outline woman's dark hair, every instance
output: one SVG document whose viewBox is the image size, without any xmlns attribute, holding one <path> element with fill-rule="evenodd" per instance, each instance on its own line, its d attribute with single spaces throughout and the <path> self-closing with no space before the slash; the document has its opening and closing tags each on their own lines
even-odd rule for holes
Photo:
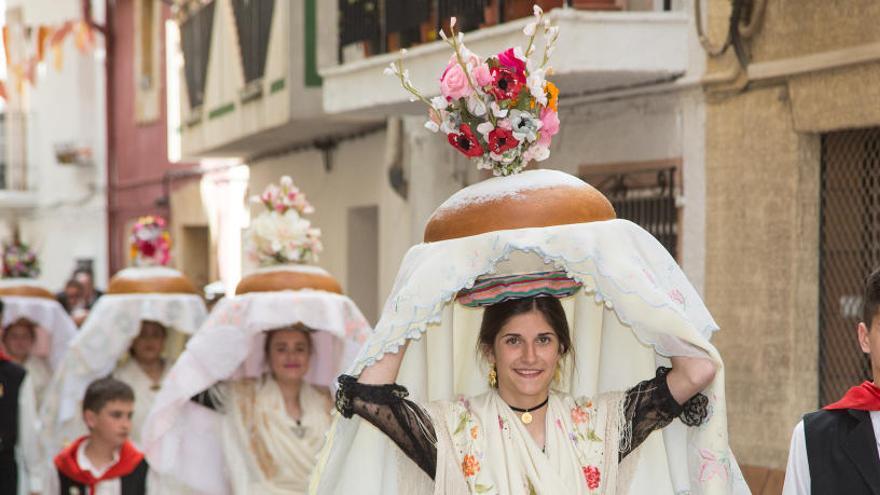
<svg viewBox="0 0 880 495">
<path fill-rule="evenodd" d="M 152 324 L 158 326 L 162 330 L 164 338 L 168 336 L 168 330 L 167 326 L 160 322 L 155 320 L 141 320 L 141 324 L 139 332 L 143 331 L 143 324 Z"/>
<path fill-rule="evenodd" d="M 483 316 L 478 339 L 478 350 L 485 353 L 492 349 L 496 338 L 501 329 L 512 317 L 534 311 L 539 311 L 557 335 L 560 347 L 560 355 L 564 356 L 571 351 L 572 343 L 571 336 L 566 316 L 563 308 L 558 298 L 547 296 L 532 297 L 505 301 L 486 307 Z"/>
<path fill-rule="evenodd" d="M 167 339 L 168 335 L 168 328 L 163 324 L 157 321 L 153 320 L 141 320 L 140 325 L 140 329 L 137 336 L 135 336 L 135 339 L 139 337 L 141 332 L 143 331 L 143 324 L 153 324 L 157 326 L 162 329 L 163 337 Z M 129 355 L 134 357 L 135 353 L 134 348 L 134 343 L 133 340 L 129 347 Z"/>
<path fill-rule="evenodd" d="M 298 323 L 293 325 L 266 331 L 266 337 L 264 343 L 264 353 L 267 357 L 269 354 L 272 338 L 278 332 L 284 330 L 294 330 L 302 332 L 305 336 L 308 343 L 310 355 L 313 352 L 314 348 L 311 336 L 312 329 L 302 323 Z"/>
</svg>

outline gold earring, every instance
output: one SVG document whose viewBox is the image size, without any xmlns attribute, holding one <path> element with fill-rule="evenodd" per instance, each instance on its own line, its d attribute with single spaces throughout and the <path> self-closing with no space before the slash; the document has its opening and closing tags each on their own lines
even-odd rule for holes
<svg viewBox="0 0 880 495">
<path fill-rule="evenodd" d="M 558 385 L 561 384 L 562 376 L 561 367 L 558 363 L 557 365 L 554 374 L 554 379 L 553 377 L 554 382 Z"/>
<path fill-rule="evenodd" d="M 490 369 L 488 375 L 488 381 L 490 388 L 496 388 L 497 386 L 497 373 L 495 365 L 493 365 Z"/>
</svg>

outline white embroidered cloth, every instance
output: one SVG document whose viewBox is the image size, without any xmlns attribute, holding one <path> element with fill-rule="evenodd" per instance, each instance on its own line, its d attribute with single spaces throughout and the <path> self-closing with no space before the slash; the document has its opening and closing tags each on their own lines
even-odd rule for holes
<svg viewBox="0 0 880 495">
<path fill-rule="evenodd" d="M 398 378 L 416 402 L 450 401 L 460 394 L 473 398 L 487 390 L 485 370 L 474 350 L 483 310 L 454 303 L 454 296 L 484 274 L 502 275 L 561 270 L 584 285 L 582 291 L 562 301 L 573 333 L 576 363 L 567 363 L 563 391 L 575 397 L 596 397 L 601 393 L 626 390 L 642 380 L 653 378 L 656 366 L 668 363 L 667 356 L 710 356 L 719 366 L 715 381 L 703 392 L 710 400 L 709 419 L 699 428 L 686 428 L 679 421 L 652 435 L 627 459 L 632 465 L 617 493 L 682 493 L 700 494 L 749 493 L 728 445 L 723 363 L 709 339 L 718 328 L 701 299 L 667 251 L 653 236 L 632 222 L 619 220 L 495 232 L 414 246 L 406 255 L 375 332 L 346 373 L 356 375 L 387 352 L 394 352 L 408 339 L 412 339 Z M 397 463 L 399 451 L 380 433 L 357 417 L 347 420 L 337 416 L 312 481 L 312 494 L 393 494 L 412 481 L 407 474 L 418 470 L 414 463 Z"/>
<path fill-rule="evenodd" d="M 205 493 L 218 494 L 231 493 L 227 475 L 232 468 L 226 466 L 220 434 L 222 419 L 218 413 L 191 402 L 192 397 L 221 381 L 261 377 L 267 370 L 264 352 L 265 331 L 301 323 L 315 330 L 311 337 L 315 347 L 306 381 L 316 385 L 331 386 L 338 375 L 354 357 L 371 332 L 370 326 L 356 305 L 347 296 L 315 290 L 250 293 L 219 301 L 202 328 L 190 341 L 166 379 L 144 428 L 144 450 L 152 468 Z"/>
<path fill-rule="evenodd" d="M 6 326 L 21 318 L 26 318 L 37 325 L 37 340 L 34 346 L 34 354 L 45 359 L 50 367 L 54 369 L 58 367 L 71 341 L 77 334 L 77 326 L 57 300 L 38 297 L 16 296 L 2 296 L 4 306 L 1 325 L 5 330 Z"/>
<path fill-rule="evenodd" d="M 113 372 L 120 360 L 126 358 L 132 342 L 140 332 L 141 322 L 147 320 L 159 322 L 171 330 L 166 338 L 164 358 L 172 362 L 182 349 L 184 340 L 196 331 L 207 316 L 206 308 L 200 296 L 189 294 L 145 294 L 115 294 L 105 295 L 98 299 L 76 336 L 71 342 L 68 351 L 47 390 L 47 395 L 40 413 L 43 426 L 41 436 L 45 452 L 57 452 L 66 443 L 76 438 L 84 429 L 81 418 L 80 405 L 88 384 Z"/>
</svg>

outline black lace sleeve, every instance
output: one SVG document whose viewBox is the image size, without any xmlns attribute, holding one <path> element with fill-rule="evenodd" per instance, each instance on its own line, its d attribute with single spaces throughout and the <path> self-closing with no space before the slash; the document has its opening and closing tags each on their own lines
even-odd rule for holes
<svg viewBox="0 0 880 495">
<path fill-rule="evenodd" d="M 437 454 L 435 429 L 428 414 L 415 403 L 406 399 L 408 392 L 405 388 L 397 384 L 379 385 L 369 385 L 358 383 L 354 377 L 342 374 L 339 378 L 339 388 L 336 395 L 336 408 L 344 417 L 349 418 L 354 414 L 361 416 L 387 435 L 410 458 L 427 474 L 434 480 L 436 470 Z"/>
<path fill-rule="evenodd" d="M 677 417 L 688 426 L 699 426 L 705 421 L 708 415 L 708 398 L 702 394 L 698 394 L 690 399 L 683 405 L 678 404 L 672 395 L 669 389 L 666 376 L 671 368 L 659 367 L 653 379 L 643 381 L 627 391 L 624 403 L 625 414 L 631 425 L 631 430 L 626 434 L 622 434 L 620 445 L 619 454 L 621 460 L 640 445 L 654 430 L 661 429 L 669 424 Z"/>
<path fill-rule="evenodd" d="M 215 385 L 197 394 L 190 398 L 191 401 L 208 408 L 217 412 L 222 412 L 223 408 L 223 405 L 218 398 L 218 394 L 213 391 L 217 386 Z"/>
</svg>

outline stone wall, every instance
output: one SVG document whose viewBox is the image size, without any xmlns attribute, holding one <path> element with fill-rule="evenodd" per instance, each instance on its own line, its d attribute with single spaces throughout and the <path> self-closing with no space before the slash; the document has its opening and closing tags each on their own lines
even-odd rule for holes
<svg viewBox="0 0 880 495">
<path fill-rule="evenodd" d="M 733 450 L 742 464 L 785 468 L 791 431 L 801 415 L 818 407 L 820 133 L 839 129 L 880 125 L 880 64 L 869 57 L 842 67 L 824 68 L 803 57 L 834 50 L 861 50 L 880 39 L 880 3 L 868 0 L 854 1 L 805 0 L 796 2 L 769 2 L 760 31 L 747 43 L 751 51 L 751 65 L 772 63 L 784 73 L 771 79 L 749 80 L 745 69 L 733 82 L 704 85 L 707 96 L 706 153 L 706 301 L 722 329 L 715 342 L 726 361 L 730 434 Z M 715 43 L 724 38 L 730 7 L 729 0 L 709 0 L 708 29 Z M 709 61 L 709 80 L 729 72 L 736 63 L 732 53 Z"/>
</svg>

